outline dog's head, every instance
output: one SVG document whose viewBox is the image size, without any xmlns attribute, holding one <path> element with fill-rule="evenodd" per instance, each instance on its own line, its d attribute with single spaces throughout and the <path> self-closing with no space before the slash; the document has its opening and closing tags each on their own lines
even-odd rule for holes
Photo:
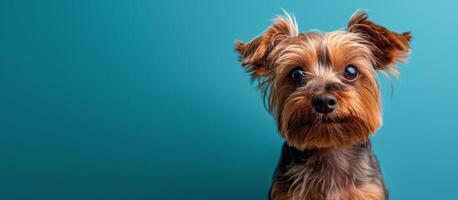
<svg viewBox="0 0 458 200">
<path fill-rule="evenodd" d="M 346 30 L 325 33 L 311 32 L 299 33 L 295 19 L 287 13 L 283 16 L 276 19 L 274 24 L 261 35 L 246 43 L 236 41 L 236 50 L 240 56 L 240 61 L 252 78 L 259 81 L 259 87 L 264 94 L 269 110 L 276 118 L 279 131 L 289 144 L 301 149 L 310 148 L 321 148 L 333 146 L 341 147 L 365 141 L 381 126 L 381 117 L 380 96 L 376 78 L 376 70 L 387 71 L 397 74 L 395 66 L 399 61 L 405 61 L 410 48 L 409 43 L 411 37 L 408 32 L 398 34 L 368 20 L 366 12 L 357 12 L 351 17 Z"/>
</svg>

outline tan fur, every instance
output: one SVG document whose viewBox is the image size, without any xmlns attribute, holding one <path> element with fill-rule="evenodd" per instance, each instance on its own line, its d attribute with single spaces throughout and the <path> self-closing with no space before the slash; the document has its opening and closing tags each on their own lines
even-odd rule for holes
<svg viewBox="0 0 458 200">
<path fill-rule="evenodd" d="M 344 190 L 336 194 L 335 200 L 385 200 L 384 195 L 383 189 L 380 185 L 372 183 L 368 184 L 362 185 L 358 187 L 351 187 Z"/>
</svg>

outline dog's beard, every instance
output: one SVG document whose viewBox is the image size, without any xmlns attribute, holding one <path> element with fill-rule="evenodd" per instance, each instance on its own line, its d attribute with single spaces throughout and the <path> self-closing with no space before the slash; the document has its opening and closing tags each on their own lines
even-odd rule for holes
<svg viewBox="0 0 458 200">
<path fill-rule="evenodd" d="M 344 147 L 353 144 L 360 143 L 366 141 L 371 134 L 375 131 L 363 118 L 357 115 L 357 113 L 348 113 L 344 114 L 338 111 L 328 114 L 317 113 L 310 108 L 298 109 L 290 113 L 283 113 L 282 118 L 283 116 L 281 131 L 288 143 L 300 149 L 313 148 L 340 147 Z"/>
</svg>

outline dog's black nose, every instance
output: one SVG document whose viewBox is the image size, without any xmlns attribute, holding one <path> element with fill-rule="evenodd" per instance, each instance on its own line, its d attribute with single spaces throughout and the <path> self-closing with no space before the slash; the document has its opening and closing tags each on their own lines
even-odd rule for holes
<svg viewBox="0 0 458 200">
<path fill-rule="evenodd" d="M 332 95 L 328 94 L 321 94 L 319 95 L 318 95 L 312 99 L 312 104 L 316 111 L 320 113 L 329 113 L 333 111 L 337 106 L 337 102 L 336 98 Z"/>
</svg>

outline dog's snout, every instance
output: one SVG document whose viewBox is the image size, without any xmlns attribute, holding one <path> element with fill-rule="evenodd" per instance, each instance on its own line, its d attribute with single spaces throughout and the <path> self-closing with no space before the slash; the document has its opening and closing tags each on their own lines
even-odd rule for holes
<svg viewBox="0 0 458 200">
<path fill-rule="evenodd" d="M 329 94 L 322 94 L 315 96 L 312 100 L 312 104 L 315 110 L 320 113 L 329 113 L 333 111 L 337 106 L 337 100 L 333 95 Z"/>
</svg>

